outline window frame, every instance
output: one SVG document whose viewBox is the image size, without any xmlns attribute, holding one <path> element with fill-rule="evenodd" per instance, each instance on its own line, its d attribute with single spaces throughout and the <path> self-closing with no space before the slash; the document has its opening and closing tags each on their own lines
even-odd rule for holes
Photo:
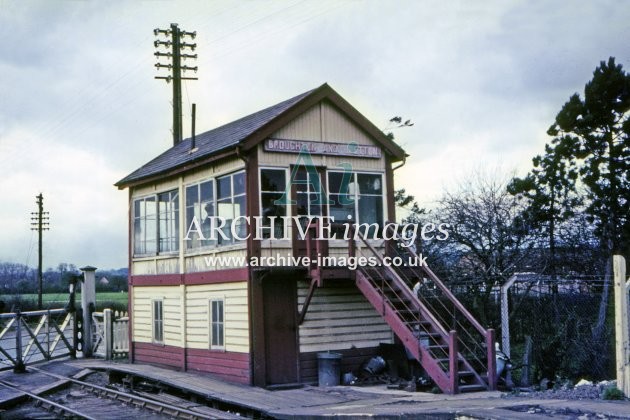
<svg viewBox="0 0 630 420">
<path fill-rule="evenodd" d="M 157 255 L 174 254 L 179 252 L 180 230 L 179 221 L 180 217 L 180 193 L 179 188 L 174 189 L 162 192 L 156 194 L 157 212 Z M 170 207 L 164 212 L 167 216 L 165 220 L 159 217 L 162 215 L 161 204 L 165 202 L 160 200 L 160 196 L 168 195 L 168 203 L 171 203 Z M 165 222 L 166 232 L 162 232 L 162 222 Z M 165 250 L 161 249 L 165 241 L 168 245 Z"/>
<path fill-rule="evenodd" d="M 219 202 L 229 198 L 232 208 L 233 220 L 242 216 L 247 216 L 247 177 L 245 169 L 238 170 L 215 177 L 216 190 L 215 195 L 215 212 L 217 216 L 220 216 Z M 245 240 L 238 240 L 233 237 L 232 238 L 231 225 L 227 222 L 224 228 L 225 233 L 229 238 L 228 240 L 224 240 L 221 235 L 218 235 L 217 242 L 217 247 L 219 247 L 236 244 L 245 243 Z M 219 198 L 219 181 L 228 177 L 230 180 L 230 195 L 225 197 Z M 235 186 L 234 177 L 242 173 L 243 174 L 244 184 L 242 193 L 235 194 Z M 244 210 L 243 214 L 237 214 L 233 211 L 236 204 L 236 200 L 242 197 L 244 200 L 243 206 Z M 247 229 L 247 225 L 245 221 L 240 223 L 245 225 L 245 229 Z M 240 231 L 240 237 L 246 236 Z"/>
<path fill-rule="evenodd" d="M 328 209 L 327 202 L 329 199 L 328 185 L 324 183 L 322 179 L 325 174 L 327 179 L 327 171 L 322 167 L 315 167 L 320 187 L 320 191 L 316 191 L 312 188 L 314 183 L 311 180 L 311 171 L 304 169 L 304 172 L 306 176 L 305 183 L 296 183 L 295 186 L 291 185 L 291 192 L 295 191 L 295 196 L 291 198 L 295 203 L 295 216 L 299 216 L 308 218 L 310 216 L 319 217 L 323 216 Z M 306 195 L 306 214 L 300 214 L 299 210 L 300 202 L 299 204 L 301 194 Z M 314 195 L 315 199 L 318 195 L 320 203 L 314 204 L 310 201 Z M 306 191 L 298 191 L 300 185 L 306 185 Z M 319 209 L 319 213 L 315 214 L 311 210 L 317 206 Z M 299 174 L 300 168 L 298 167 L 296 175 Z"/>
<path fill-rule="evenodd" d="M 334 224 L 345 224 L 349 222 L 356 224 L 371 223 L 379 223 L 381 229 L 387 221 L 386 206 L 386 193 L 385 174 L 381 172 L 363 171 L 351 171 L 352 177 L 350 183 L 354 182 L 358 186 L 359 184 L 358 179 L 360 175 L 372 175 L 380 177 L 380 194 L 368 193 L 361 193 L 360 188 L 356 188 L 353 194 L 352 200 L 354 201 L 353 208 L 354 218 L 350 220 L 335 220 Z M 368 222 L 362 220 L 360 212 L 360 200 L 362 196 L 369 197 L 380 197 L 381 199 L 380 212 L 382 220 L 381 222 Z M 337 199 L 342 194 L 338 192 L 331 192 L 330 185 L 330 174 L 344 174 L 344 171 L 336 170 L 330 170 L 326 172 L 327 192 L 328 199 L 333 201 L 333 203 L 329 203 L 327 208 L 329 217 L 331 214 L 331 206 L 337 203 Z"/>
<path fill-rule="evenodd" d="M 132 253 L 134 258 L 138 258 L 162 255 L 173 255 L 179 253 L 180 241 L 179 235 L 180 229 L 179 223 L 180 201 L 181 197 L 179 187 L 133 198 L 132 205 L 132 227 L 133 231 L 132 248 Z M 166 194 L 174 198 L 175 204 L 166 214 L 173 218 L 161 219 L 160 197 Z M 174 236 L 163 237 L 162 232 L 161 225 L 163 221 L 174 230 Z M 149 220 L 153 226 L 155 237 L 151 240 L 147 241 L 147 236 Z M 146 214 L 146 202 L 154 202 L 154 213 L 151 215 Z M 140 202 L 144 209 L 144 215 L 142 215 L 142 210 L 140 210 L 140 216 L 136 216 L 136 207 Z M 169 241 L 170 245 L 167 250 L 161 251 L 163 241 Z M 140 242 L 136 230 L 139 223 L 142 230 Z M 147 243 L 153 242 L 151 249 L 147 250 Z M 154 219 L 148 219 L 149 215 Z"/>
<path fill-rule="evenodd" d="M 226 347 L 226 319 L 225 321 L 226 307 L 225 302 L 226 300 L 224 296 L 215 296 L 208 299 L 208 323 L 209 329 L 208 340 L 209 350 L 225 351 Z M 221 305 L 220 313 L 221 317 L 221 321 L 214 321 L 213 303 L 220 303 Z M 215 325 L 220 326 L 221 336 L 216 338 L 220 338 L 220 343 L 216 344 L 215 343 Z"/>
<path fill-rule="evenodd" d="M 151 319 L 152 341 L 155 344 L 164 344 L 164 298 L 152 298 L 151 301 Z M 159 304 L 159 319 L 156 317 L 157 311 L 156 304 Z M 159 329 L 157 328 L 159 323 Z"/>
<path fill-rule="evenodd" d="M 197 200 L 193 205 L 193 218 L 197 215 L 198 210 L 199 217 L 198 221 L 203 230 L 203 226 L 202 211 L 206 210 L 201 208 L 202 204 L 210 202 L 209 200 L 202 200 L 201 193 L 203 184 L 209 184 L 212 188 L 212 198 L 211 200 L 213 213 L 212 216 L 216 216 L 217 210 L 216 206 L 217 200 L 216 201 L 217 184 L 215 178 L 209 178 L 193 183 L 184 186 L 185 196 L 185 216 L 186 232 L 190 227 L 193 220 L 188 220 L 188 211 L 191 206 L 188 205 L 188 194 L 189 188 L 195 187 L 197 191 Z M 212 240 L 210 239 L 202 240 L 196 237 L 186 241 L 187 243 L 185 248 L 186 252 L 193 252 L 205 249 L 213 248 L 217 246 L 217 240 Z"/>
<path fill-rule="evenodd" d="M 291 188 L 287 188 L 287 181 L 290 175 L 289 172 L 289 168 L 285 167 L 276 167 L 264 166 L 259 168 L 258 192 L 259 215 L 264 218 L 263 194 L 286 194 L 287 203 L 278 206 L 284 207 L 284 216 L 289 217 L 291 213 L 291 204 L 288 203 L 291 201 Z M 263 190 L 262 179 L 262 173 L 266 170 L 279 171 L 283 172 L 285 182 L 283 191 L 271 191 Z M 275 223 L 281 223 L 282 228 L 282 232 L 274 232 L 275 239 L 280 240 L 287 237 L 289 226 L 286 218 L 282 219 L 279 215 Z M 265 228 L 262 232 L 263 234 L 267 233 L 269 227 L 265 223 L 263 218 L 260 226 Z M 266 236 L 262 236 L 262 240 L 270 240 L 270 238 Z M 252 235 L 257 236 L 258 232 L 254 232 Z M 279 235 L 276 233 L 282 233 Z"/>
<path fill-rule="evenodd" d="M 157 221 L 158 216 L 157 203 L 157 196 L 154 194 L 133 198 L 132 208 L 133 230 L 133 256 L 149 256 L 157 254 L 158 244 Z M 151 241 L 147 241 L 148 223 L 148 215 L 146 210 L 147 202 L 152 201 L 154 205 L 153 221 L 155 230 L 155 238 Z M 151 250 L 147 251 L 147 242 L 154 242 Z M 138 217 L 136 216 L 136 212 L 137 206 L 141 206 Z M 140 234 L 137 231 L 139 224 Z M 138 236 L 142 236 L 139 240 Z"/>
<path fill-rule="evenodd" d="M 247 216 L 247 173 L 244 167 L 240 169 L 184 185 L 185 197 L 185 212 L 186 233 L 191 226 L 192 220 L 188 220 L 188 189 L 193 186 L 197 187 L 198 200 L 194 205 L 201 205 L 201 195 L 200 193 L 201 185 L 208 182 L 212 182 L 213 194 L 212 200 L 213 206 L 213 216 L 219 217 L 219 202 L 229 198 L 233 210 L 235 203 L 235 198 L 239 198 L 243 197 L 244 201 L 243 205 L 244 211 L 243 216 Z M 234 245 L 246 243 L 246 241 L 236 240 L 232 237 L 230 229 L 230 224 L 226 223 L 226 235 L 230 239 L 224 240 L 218 233 L 216 240 L 211 240 L 201 241 L 197 238 L 191 238 L 191 240 L 185 242 L 199 241 L 201 245 L 188 245 L 184 248 L 186 253 L 192 253 Z M 230 176 L 230 196 L 219 199 L 219 181 Z M 243 187 L 243 192 L 234 195 L 234 177 L 242 172 L 244 181 Z M 234 218 L 242 216 L 234 214 Z M 243 231 L 238 234 L 244 236 Z M 201 225 L 203 220 L 198 220 Z M 205 244 L 200 242 L 206 242 Z"/>
</svg>

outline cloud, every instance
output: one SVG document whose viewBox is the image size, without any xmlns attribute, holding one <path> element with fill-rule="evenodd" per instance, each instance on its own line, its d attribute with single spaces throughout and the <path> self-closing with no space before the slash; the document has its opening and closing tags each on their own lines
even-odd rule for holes
<svg viewBox="0 0 630 420">
<path fill-rule="evenodd" d="M 45 234 L 51 266 L 63 261 L 107 267 L 127 265 L 127 193 L 116 190 L 111 184 L 171 146 L 171 86 L 156 79 L 152 29 L 178 22 L 183 29 L 197 31 L 199 80 L 184 83 L 184 134 L 190 134 L 189 103 L 198 103 L 197 132 L 204 131 L 328 82 L 380 128 L 395 114 L 413 120 L 415 126 L 395 131 L 396 139 L 412 157 L 396 174 L 396 186 L 405 188 L 422 202 L 431 204 L 443 189 L 480 163 L 525 172 L 547 139 L 545 132 L 563 103 L 589 80 L 598 62 L 612 55 L 629 70 L 630 45 L 627 41 L 630 10 L 611 0 L 594 3 L 553 3 L 537 1 L 404 1 L 400 2 L 323 0 L 315 2 L 293 1 L 254 2 L 206 1 L 164 2 L 94 2 L 2 1 L 3 54 L 0 59 L 0 187 L 4 194 L 0 220 L 4 241 L 0 243 L 0 258 L 25 261 L 31 237 L 27 217 L 35 209 L 34 196 L 42 191 L 51 215 L 51 231 Z"/>
<path fill-rule="evenodd" d="M 31 212 L 36 212 L 35 196 L 42 192 L 44 199 L 44 210 L 49 213 L 50 230 L 44 232 L 44 256 L 46 265 L 54 266 L 60 262 L 69 262 L 77 264 L 90 264 L 106 268 L 115 267 L 126 259 L 126 231 L 127 203 L 126 196 L 112 188 L 112 180 L 120 177 L 122 173 L 113 171 L 107 165 L 104 159 L 95 154 L 60 144 L 54 144 L 31 139 L 36 153 L 30 154 L 28 162 L 9 172 L 3 171 L 0 180 L 0 190 L 5 192 L 0 229 L 7 240 L 0 243 L 0 254 L 3 260 L 36 263 L 36 255 L 29 251 L 35 239 L 30 230 Z M 20 145 L 23 139 L 28 139 L 32 134 L 22 131 L 14 131 L 3 137 L 2 154 L 9 148 L 14 156 L 20 155 Z"/>
</svg>

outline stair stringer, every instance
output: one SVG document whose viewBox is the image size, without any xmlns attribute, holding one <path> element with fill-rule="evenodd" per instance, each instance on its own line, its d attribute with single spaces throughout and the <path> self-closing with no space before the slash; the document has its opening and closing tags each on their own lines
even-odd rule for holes
<svg viewBox="0 0 630 420">
<path fill-rule="evenodd" d="M 412 330 L 401 320 L 396 311 L 382 295 L 372 286 L 364 273 L 357 270 L 355 280 L 358 288 L 391 328 L 394 333 L 402 342 L 404 346 L 408 349 L 415 359 L 419 361 L 427 373 L 441 390 L 447 394 L 452 394 L 456 392 L 453 388 L 449 376 L 441 367 L 438 362 L 430 353 L 427 349 L 420 345 L 419 341 Z M 443 328 L 438 328 L 438 330 L 443 330 Z"/>
</svg>

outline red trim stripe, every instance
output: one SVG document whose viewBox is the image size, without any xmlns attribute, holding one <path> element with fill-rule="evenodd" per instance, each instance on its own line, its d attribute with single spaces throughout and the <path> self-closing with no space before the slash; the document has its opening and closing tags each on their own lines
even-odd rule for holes
<svg viewBox="0 0 630 420">
<path fill-rule="evenodd" d="M 249 276 L 247 267 L 232 269 L 182 274 L 167 274 L 145 275 L 138 275 L 130 276 L 130 285 L 135 287 L 140 286 L 174 286 L 183 284 L 188 285 L 193 285 L 222 283 L 247 281 Z"/>
</svg>

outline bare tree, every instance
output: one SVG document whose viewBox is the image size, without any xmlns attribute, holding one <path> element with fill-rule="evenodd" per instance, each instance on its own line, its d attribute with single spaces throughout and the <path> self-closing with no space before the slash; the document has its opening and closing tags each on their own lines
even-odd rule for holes
<svg viewBox="0 0 630 420">
<path fill-rule="evenodd" d="M 452 283 L 466 283 L 474 295 L 473 304 L 479 316 L 487 317 L 487 304 L 494 287 L 502 285 L 514 272 L 538 270 L 537 261 L 532 254 L 538 239 L 534 231 L 527 227 L 520 216 L 522 212 L 521 203 L 506 190 L 510 177 L 503 177 L 478 171 L 464 180 L 456 192 L 446 192 L 440 202 L 440 207 L 437 213 L 443 223 L 449 223 L 449 240 L 443 251 L 449 255 L 450 263 L 449 278 Z"/>
</svg>

